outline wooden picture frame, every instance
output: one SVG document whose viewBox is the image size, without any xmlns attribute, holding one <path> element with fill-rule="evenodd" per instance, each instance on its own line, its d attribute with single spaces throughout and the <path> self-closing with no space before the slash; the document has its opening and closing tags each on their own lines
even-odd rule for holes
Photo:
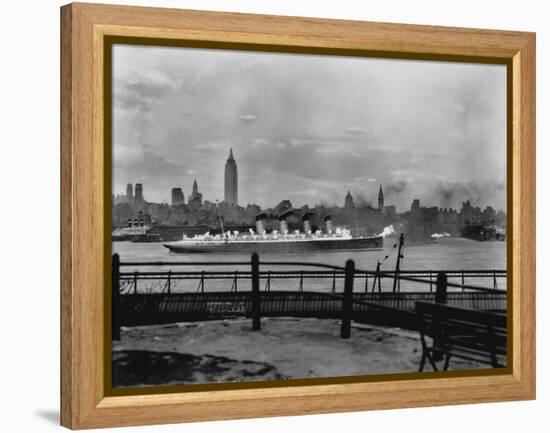
<svg viewBox="0 0 550 433">
<path fill-rule="evenodd" d="M 73 429 L 304 414 L 531 399 L 535 399 L 535 37 L 533 33 L 270 16 L 76 3 L 61 7 L 61 413 L 61 424 Z M 105 289 L 110 284 L 109 263 L 105 255 L 105 243 L 110 231 L 110 212 L 105 203 L 111 193 L 105 172 L 111 156 L 103 147 L 108 128 L 104 123 L 104 107 L 110 107 L 110 99 L 103 93 L 106 39 L 111 37 L 162 40 L 181 41 L 186 46 L 211 44 L 228 48 L 307 53 L 333 53 L 395 58 L 436 59 L 503 63 L 508 66 L 509 105 L 508 188 L 510 243 L 508 259 L 509 270 L 511 365 L 503 374 L 481 374 L 425 373 L 420 377 L 413 375 L 380 376 L 367 381 L 270 386 L 242 386 L 238 389 L 205 389 L 191 392 L 106 396 L 104 353 L 111 328 Z"/>
</svg>

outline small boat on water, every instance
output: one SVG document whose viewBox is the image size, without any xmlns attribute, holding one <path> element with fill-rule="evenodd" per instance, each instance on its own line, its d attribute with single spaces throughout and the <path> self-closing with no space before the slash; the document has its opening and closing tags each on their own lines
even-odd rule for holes
<svg viewBox="0 0 550 433">
<path fill-rule="evenodd" d="M 219 235 L 212 235 L 208 233 L 191 237 L 184 236 L 182 240 L 164 244 L 173 253 L 256 253 L 260 254 L 273 253 L 295 253 L 327 251 L 368 250 L 381 250 L 383 246 L 383 235 L 354 237 L 349 230 L 340 228 L 333 230 L 330 217 L 326 217 L 325 221 L 327 229 L 325 233 L 318 231 L 312 234 L 308 218 L 304 219 L 304 231 L 289 233 L 285 218 L 279 218 L 280 230 L 275 230 L 268 234 L 264 229 L 263 216 L 256 217 L 256 231 L 250 229 L 248 234 L 233 232 L 225 232 Z"/>
<path fill-rule="evenodd" d="M 149 230 L 149 226 L 129 226 L 131 227 L 116 228 L 112 233 L 112 242 L 121 241 L 131 241 L 137 238 L 142 237 L 147 235 L 147 231 Z"/>
<path fill-rule="evenodd" d="M 112 242 L 123 241 L 140 241 L 140 239 L 146 239 L 149 237 L 147 233 L 150 228 L 149 226 L 145 224 L 144 220 L 139 218 L 129 218 L 127 221 L 127 226 L 117 228 L 112 231 Z M 158 242 L 161 239 L 157 239 Z"/>
</svg>

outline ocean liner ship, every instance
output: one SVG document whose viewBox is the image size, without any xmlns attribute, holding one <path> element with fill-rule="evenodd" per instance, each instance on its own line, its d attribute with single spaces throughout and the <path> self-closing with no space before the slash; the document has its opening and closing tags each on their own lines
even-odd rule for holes
<svg viewBox="0 0 550 433">
<path fill-rule="evenodd" d="M 222 227 L 222 234 L 216 235 L 205 234 L 192 237 L 185 237 L 179 241 L 164 244 L 171 252 L 180 253 L 251 253 L 255 252 L 259 254 L 274 253 L 297 253 L 323 251 L 361 250 L 379 250 L 383 248 L 383 236 L 353 236 L 349 230 L 340 228 L 333 229 L 330 216 L 325 217 L 325 232 L 318 231 L 312 232 L 308 214 L 303 217 L 303 232 L 296 231 L 289 234 L 286 218 L 288 213 L 279 216 L 280 230 L 273 230 L 270 234 L 266 233 L 264 222 L 265 214 L 261 214 L 256 217 L 256 231 L 250 229 L 249 233 L 245 234 L 236 232 L 224 232 Z"/>
</svg>

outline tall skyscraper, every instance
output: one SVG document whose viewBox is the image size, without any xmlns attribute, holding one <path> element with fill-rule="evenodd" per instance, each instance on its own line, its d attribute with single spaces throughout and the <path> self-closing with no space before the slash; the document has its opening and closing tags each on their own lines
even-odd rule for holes
<svg viewBox="0 0 550 433">
<path fill-rule="evenodd" d="M 230 153 L 225 165 L 225 179 L 224 200 L 226 203 L 236 205 L 238 204 L 238 178 L 237 165 L 233 155 L 232 149 L 230 149 Z"/>
<path fill-rule="evenodd" d="M 198 208 L 202 206 L 202 195 L 198 190 L 198 185 L 196 179 L 194 181 L 191 195 L 188 198 L 188 204 Z"/>
<path fill-rule="evenodd" d="M 126 195 L 127 201 L 130 206 L 133 204 L 133 185 L 130 183 L 127 184 Z"/>
<path fill-rule="evenodd" d="M 378 197 L 378 209 L 381 211 L 385 210 L 384 209 L 384 197 L 382 189 L 382 185 L 380 185 Z"/>
<path fill-rule="evenodd" d="M 185 203 L 184 198 L 184 194 L 181 188 L 174 187 L 171 191 L 171 204 L 174 206 L 178 205 L 183 204 Z"/>
<path fill-rule="evenodd" d="M 135 188 L 135 200 L 136 204 L 138 204 L 144 201 L 143 196 L 143 187 L 141 183 L 136 183 Z"/>
<path fill-rule="evenodd" d="M 348 190 L 345 200 L 344 207 L 348 209 L 350 209 L 354 208 L 354 201 L 352 196 L 349 190 Z"/>
</svg>

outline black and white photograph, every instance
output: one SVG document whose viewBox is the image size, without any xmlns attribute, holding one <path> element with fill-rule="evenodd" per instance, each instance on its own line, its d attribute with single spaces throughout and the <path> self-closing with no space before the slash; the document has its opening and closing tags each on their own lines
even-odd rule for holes
<svg viewBox="0 0 550 433">
<path fill-rule="evenodd" d="M 507 67 L 502 64 L 177 47 L 117 43 L 112 46 L 112 195 L 111 199 L 112 323 L 112 388 L 124 388 L 373 376 L 387 374 L 507 368 Z"/>
</svg>

